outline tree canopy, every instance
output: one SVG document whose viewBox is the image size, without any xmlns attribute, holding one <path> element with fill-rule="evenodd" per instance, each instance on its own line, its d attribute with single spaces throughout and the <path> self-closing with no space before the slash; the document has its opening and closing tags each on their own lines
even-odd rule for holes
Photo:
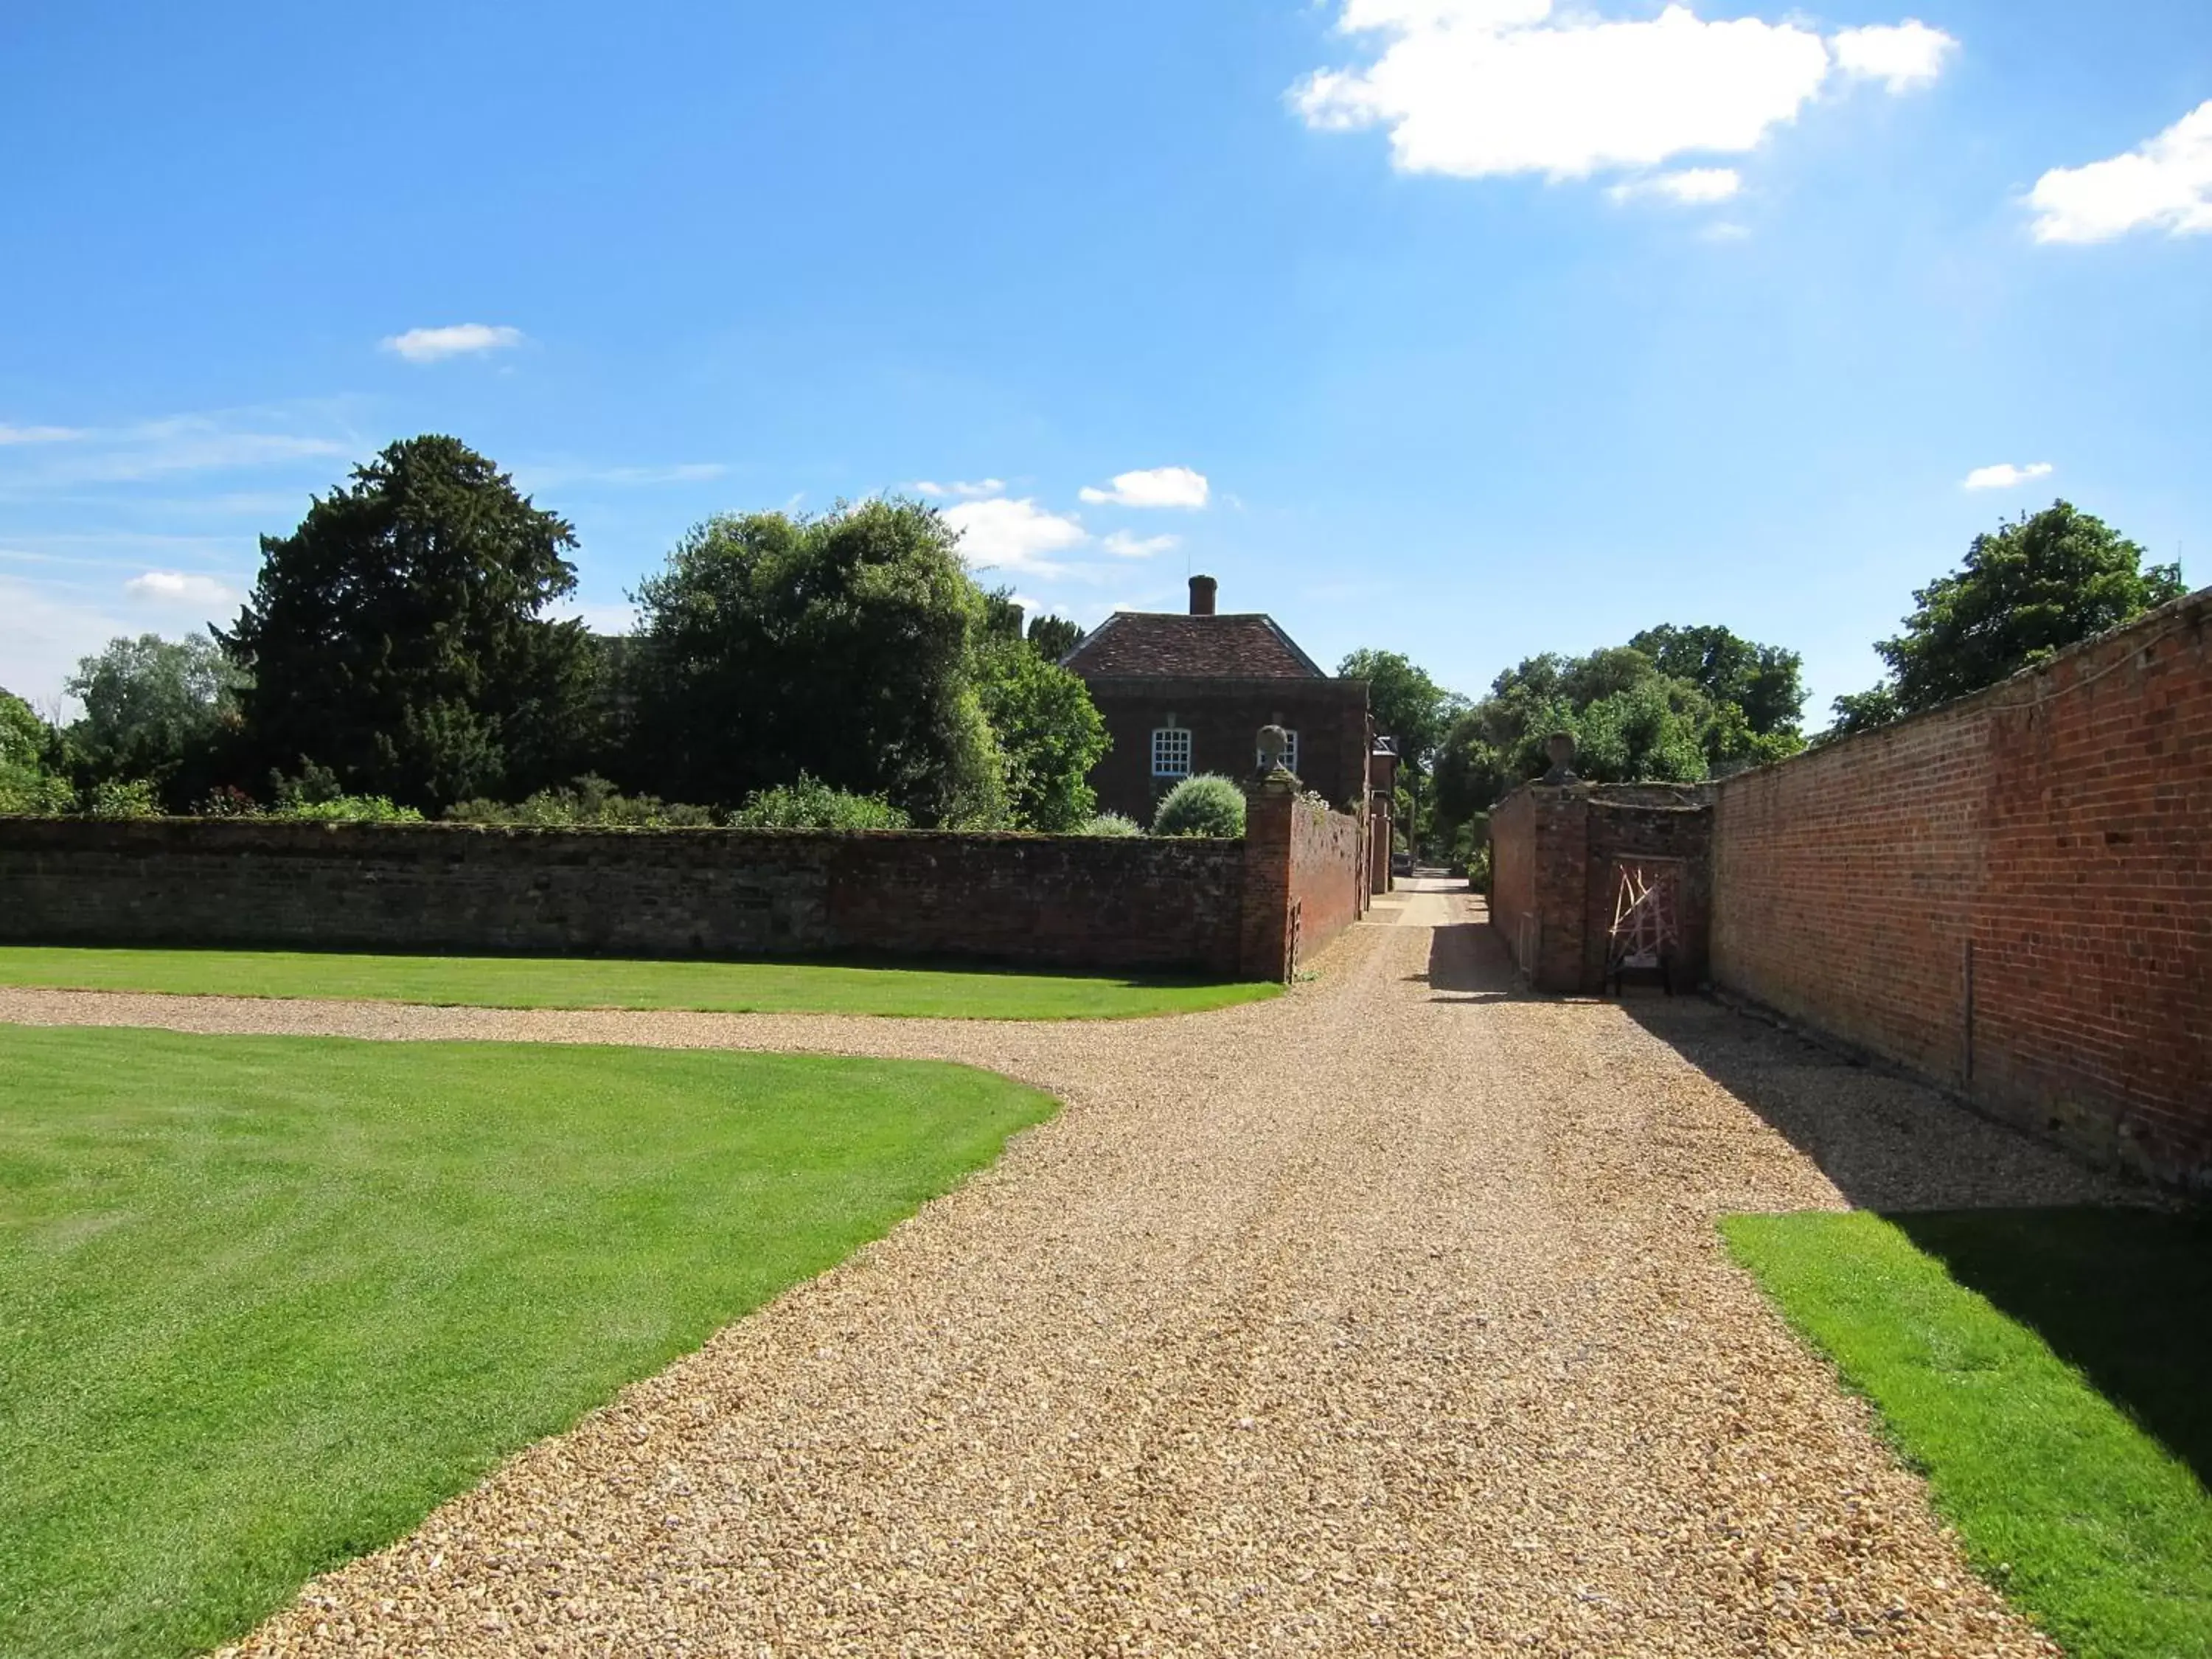
<svg viewBox="0 0 2212 1659">
<path fill-rule="evenodd" d="M 238 720 L 237 696 L 244 678 L 211 638 L 200 635 L 173 641 L 149 634 L 112 640 L 101 653 L 82 659 L 64 688 L 83 705 L 83 717 L 70 727 L 69 740 L 82 763 L 98 775 L 167 781 L 195 760 L 204 769 L 206 748 Z"/>
<path fill-rule="evenodd" d="M 1901 633 L 1874 647 L 1890 671 L 1885 681 L 1869 691 L 1835 700 L 1835 732 L 1867 729 L 1984 689 L 2075 644 L 2124 623 L 2185 592 L 2178 564 L 2143 565 L 2144 549 L 2062 499 L 1975 538 L 1960 568 L 1917 591 Z"/>
<path fill-rule="evenodd" d="M 1568 732 L 1577 738 L 1576 771 L 1593 781 L 1689 781 L 1785 756 L 1803 747 L 1798 723 L 1804 698 L 1798 653 L 1741 638 L 1723 626 L 1668 626 L 1642 630 L 1627 646 L 1605 647 L 1577 658 L 1547 653 L 1525 660 L 1496 678 L 1489 694 L 1453 721 L 1436 761 L 1437 814 L 1449 824 L 1463 822 L 1549 765 L 1546 742 L 1553 732 Z"/>
<path fill-rule="evenodd" d="M 43 815 L 65 811 L 75 803 L 75 790 L 50 765 L 56 734 L 24 700 L 0 689 L 0 815 L 21 813 Z"/>
<path fill-rule="evenodd" d="M 955 535 L 932 507 L 902 501 L 872 501 L 811 518 L 768 513 L 714 518 L 690 532 L 639 592 L 638 725 L 658 793 L 727 805 L 805 774 L 835 788 L 882 798 L 924 823 L 997 824 L 1006 815 L 1003 762 L 977 690 L 973 659 L 986 623 L 986 602 L 957 556 Z"/>
<path fill-rule="evenodd" d="M 1453 720 L 1468 708 L 1466 698 L 1439 685 L 1427 672 L 1401 653 L 1362 648 L 1348 653 L 1338 665 L 1339 677 L 1367 681 L 1369 687 L 1369 705 L 1377 733 L 1396 738 L 1401 760 L 1425 773 Z"/>
<path fill-rule="evenodd" d="M 565 520 L 533 506 L 492 463 L 452 437 L 428 435 L 394 443 L 353 473 L 351 483 L 317 500 L 290 537 L 262 538 L 264 562 L 253 593 L 222 644 L 251 679 L 240 696 L 247 738 L 269 763 L 289 768 L 308 758 L 331 768 L 347 787 L 428 807 L 483 794 L 517 795 L 567 775 L 569 746 L 586 721 L 590 657 L 580 623 L 548 620 L 545 608 L 574 589 L 574 532 Z"/>
<path fill-rule="evenodd" d="M 1054 637 L 1048 635 L 1042 646 L 1034 626 L 1026 640 L 1015 632 L 987 631 L 977 651 L 976 674 L 984 713 L 1002 748 L 1008 811 L 1018 827 L 1056 833 L 1073 833 L 1086 825 L 1096 811 L 1096 796 L 1086 778 L 1091 769 L 1106 752 L 1111 740 L 1082 680 L 1057 663 L 1058 652 L 1046 654 Z"/>
</svg>

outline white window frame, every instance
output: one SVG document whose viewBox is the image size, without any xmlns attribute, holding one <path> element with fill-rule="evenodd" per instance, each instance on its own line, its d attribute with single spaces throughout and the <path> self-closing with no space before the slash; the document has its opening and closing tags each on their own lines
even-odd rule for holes
<svg viewBox="0 0 2212 1659">
<path fill-rule="evenodd" d="M 1152 774 L 1154 778 L 1186 778 L 1191 775 L 1193 757 L 1192 733 L 1188 728 L 1174 725 L 1170 716 L 1170 723 L 1152 730 L 1151 744 Z"/>
<path fill-rule="evenodd" d="M 1284 768 L 1295 775 L 1298 773 L 1299 750 L 1299 738 L 1297 730 L 1285 727 L 1286 740 L 1280 763 Z M 1255 770 L 1265 763 L 1265 754 L 1255 748 Z"/>
</svg>

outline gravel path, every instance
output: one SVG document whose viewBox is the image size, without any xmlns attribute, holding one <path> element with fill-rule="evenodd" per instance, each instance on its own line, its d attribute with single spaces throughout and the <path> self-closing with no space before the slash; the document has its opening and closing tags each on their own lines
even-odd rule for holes
<svg viewBox="0 0 2212 1659">
<path fill-rule="evenodd" d="M 2046 1654 L 2054 1651 L 1969 1573 L 1856 1401 L 1793 1340 L 1719 1248 L 1711 1218 L 1731 1209 L 2067 1200 L 2102 1195 L 2095 1181 L 2031 1144 L 1704 1002 L 1569 1003 L 1522 996 L 1464 898 L 1416 892 L 1340 940 L 1320 979 L 1279 1001 L 1185 1018 L 1076 1025 L 490 1011 L 0 991 L 0 1020 L 831 1050 L 972 1060 L 1050 1088 L 1068 1108 L 962 1189 L 441 1509 L 412 1538 L 321 1578 L 235 1652 L 504 1655 L 1532 1653 L 1553 1655 Z"/>
</svg>

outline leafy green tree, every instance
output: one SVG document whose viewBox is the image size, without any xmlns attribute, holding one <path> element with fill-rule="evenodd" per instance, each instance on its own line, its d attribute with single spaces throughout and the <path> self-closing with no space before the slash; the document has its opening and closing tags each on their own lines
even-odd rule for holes
<svg viewBox="0 0 2212 1659">
<path fill-rule="evenodd" d="M 2143 548 L 2063 500 L 1976 537 L 1960 568 L 1915 592 L 1915 607 L 1900 634 L 1875 645 L 1890 675 L 1874 692 L 1836 701 L 1837 732 L 1860 729 L 1923 711 L 1988 687 L 2074 644 L 2123 624 L 2185 592 L 2178 564 L 2143 566 Z"/>
<path fill-rule="evenodd" d="M 51 763 L 58 740 L 56 732 L 21 699 L 0 689 L 0 815 L 53 815 L 69 811 L 75 803 L 75 790 Z"/>
<path fill-rule="evenodd" d="M 1401 653 L 1362 648 L 1346 654 L 1337 668 L 1340 678 L 1364 680 L 1369 685 L 1369 704 L 1377 733 L 1397 738 L 1401 760 L 1424 773 L 1451 723 L 1468 706 L 1465 699 L 1439 685 L 1428 673 Z"/>
<path fill-rule="evenodd" d="M 238 721 L 237 698 L 243 678 L 211 638 L 197 635 L 173 641 L 149 634 L 112 640 L 100 653 L 82 659 L 64 689 L 83 705 L 84 714 L 68 733 L 75 750 L 95 779 L 143 779 L 164 783 L 199 757 Z"/>
<path fill-rule="evenodd" d="M 1034 649 L 1030 640 L 990 641 L 978 652 L 977 677 L 982 708 L 1004 754 L 1006 799 L 1012 822 L 1019 827 L 1055 833 L 1073 833 L 1092 817 L 1097 804 L 1087 775 L 1109 748 L 1110 738 L 1082 679 Z"/>
<path fill-rule="evenodd" d="M 1578 775 L 1594 781 L 1696 781 L 1721 770 L 1780 758 L 1804 746 L 1798 727 L 1804 696 L 1797 653 L 1740 638 L 1726 628 L 1669 626 L 1643 630 L 1628 646 L 1601 648 L 1579 659 L 1549 653 L 1527 659 L 1497 677 L 1487 696 L 1456 716 L 1446 730 L 1435 757 L 1434 817 L 1440 840 L 1455 845 L 1457 830 L 1516 786 L 1548 770 L 1547 739 L 1558 731 L 1577 738 Z"/>
<path fill-rule="evenodd" d="M 1629 647 L 1647 657 L 1661 674 L 1697 686 L 1717 708 L 1732 705 L 1741 713 L 1741 728 L 1754 737 L 1797 736 L 1808 694 L 1802 683 L 1801 653 L 1746 640 L 1721 625 L 1663 626 L 1642 631 L 1631 639 Z"/>
<path fill-rule="evenodd" d="M 932 507 L 909 501 L 880 499 L 805 519 L 774 513 L 717 517 L 695 528 L 639 590 L 637 722 L 648 786 L 659 794 L 726 806 L 807 774 L 837 789 L 882 798 L 921 823 L 990 827 L 1006 822 L 1005 761 L 979 696 L 973 661 L 988 623 L 987 605 L 957 552 L 957 537 Z"/>
<path fill-rule="evenodd" d="M 589 724 L 591 654 L 581 623 L 548 620 L 545 608 L 574 589 L 574 532 L 565 520 L 534 506 L 494 464 L 452 437 L 428 435 L 394 443 L 352 474 L 352 483 L 315 501 L 292 536 L 262 538 L 264 563 L 252 595 L 222 645 L 252 681 L 240 694 L 246 732 L 264 763 L 291 766 L 305 757 L 332 768 L 348 789 L 388 795 L 404 804 L 432 806 L 487 793 L 510 796 L 568 775 L 577 739 Z"/>
<path fill-rule="evenodd" d="M 1863 693 L 1841 695 L 1832 701 L 1834 720 L 1828 731 L 1821 735 L 1823 740 L 1888 725 L 1905 716 L 1893 686 L 1885 681 Z"/>
</svg>

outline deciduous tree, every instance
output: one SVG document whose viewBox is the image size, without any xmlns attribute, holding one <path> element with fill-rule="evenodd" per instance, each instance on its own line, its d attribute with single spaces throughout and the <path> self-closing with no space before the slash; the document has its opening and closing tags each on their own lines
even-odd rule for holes
<svg viewBox="0 0 2212 1659">
<path fill-rule="evenodd" d="M 1870 692 L 1837 700 L 1835 733 L 1861 729 L 1924 710 L 1990 686 L 2070 645 L 2119 626 L 2185 592 L 2178 564 L 2143 565 L 2143 548 L 2063 500 L 1976 537 L 1960 568 L 1917 591 L 1901 633 L 1874 647 L 1891 671 L 1887 680 Z"/>
<path fill-rule="evenodd" d="M 838 789 L 880 797 L 925 824 L 996 825 L 1006 818 L 1003 759 L 978 693 L 973 659 L 987 624 L 986 602 L 957 556 L 955 534 L 932 507 L 909 501 L 878 499 L 805 519 L 774 512 L 714 518 L 692 531 L 638 592 L 638 730 L 654 793 L 732 807 L 755 793 L 809 775 Z"/>
<path fill-rule="evenodd" d="M 205 770 L 207 751 L 238 719 L 237 697 L 244 678 L 211 638 L 199 635 L 175 641 L 147 633 L 135 638 L 117 637 L 98 653 L 82 659 L 64 688 L 85 710 L 68 732 L 71 747 L 94 781 L 110 779 L 148 780 L 161 786 L 187 769 Z"/>
</svg>

